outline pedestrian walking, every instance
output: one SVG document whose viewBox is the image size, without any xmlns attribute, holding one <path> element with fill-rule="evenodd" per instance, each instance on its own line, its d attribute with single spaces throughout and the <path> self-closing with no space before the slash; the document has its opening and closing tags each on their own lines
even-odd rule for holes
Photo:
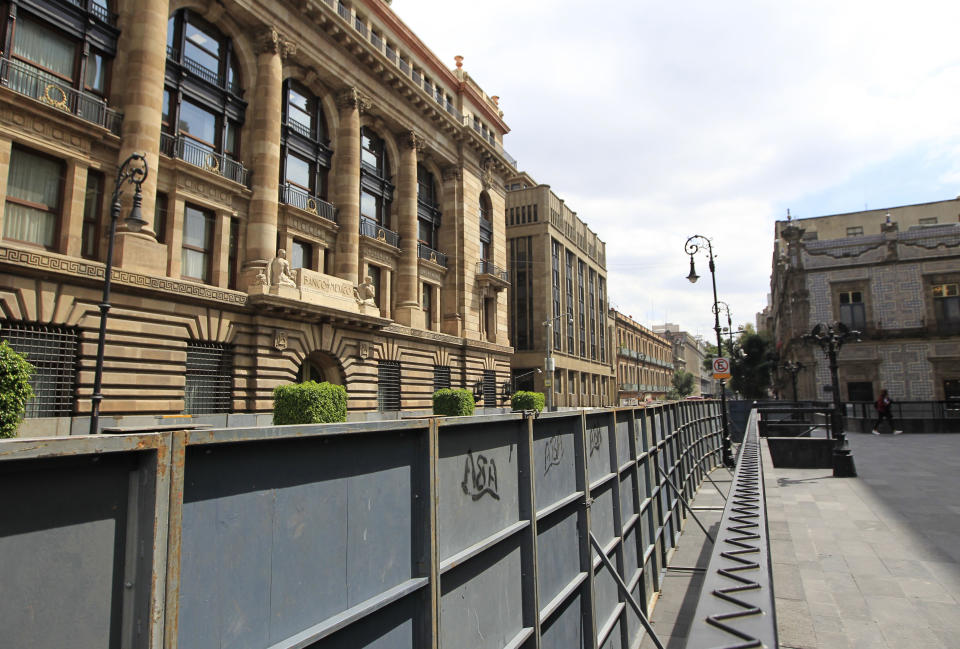
<svg viewBox="0 0 960 649">
<path fill-rule="evenodd" d="M 875 435 L 879 435 L 879 426 L 883 419 L 887 419 L 893 435 L 900 435 L 903 431 L 895 429 L 892 414 L 892 401 L 886 389 L 882 389 L 880 395 L 874 404 L 877 411 L 877 418 L 874 424 L 871 432 Z"/>
</svg>

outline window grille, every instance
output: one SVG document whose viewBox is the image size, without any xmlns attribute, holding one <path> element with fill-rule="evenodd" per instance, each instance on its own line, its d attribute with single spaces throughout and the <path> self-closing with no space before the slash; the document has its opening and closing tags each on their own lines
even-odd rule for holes
<svg viewBox="0 0 960 649">
<path fill-rule="evenodd" d="M 184 397 L 185 402 L 184 409 L 185 413 L 198 415 L 209 414 L 228 413 L 232 411 L 233 361 L 233 351 L 231 346 L 220 343 L 198 342 L 191 342 L 187 344 L 186 377 Z"/>
<path fill-rule="evenodd" d="M 2 322 L 0 326 L 0 339 L 4 339 L 17 352 L 24 355 L 36 371 L 30 382 L 36 396 L 26 403 L 25 413 L 26 418 L 69 416 L 73 414 L 75 398 L 75 379 L 77 372 L 78 332 L 73 328 L 10 322 Z"/>
<path fill-rule="evenodd" d="M 399 411 L 401 408 L 401 396 L 400 363 L 397 361 L 382 361 L 378 362 L 378 411 L 382 412 L 393 411 Z"/>
<path fill-rule="evenodd" d="M 484 370 L 483 375 L 482 388 L 484 407 L 497 407 L 496 372 L 493 370 Z"/>
<path fill-rule="evenodd" d="M 447 366 L 434 366 L 434 373 L 433 388 L 435 392 L 441 389 L 447 389 L 451 388 L 451 369 Z"/>
</svg>

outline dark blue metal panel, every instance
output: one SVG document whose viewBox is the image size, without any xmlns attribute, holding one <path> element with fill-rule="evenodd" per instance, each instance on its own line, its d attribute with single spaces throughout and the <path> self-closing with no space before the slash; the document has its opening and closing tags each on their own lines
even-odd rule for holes
<svg viewBox="0 0 960 649">
<path fill-rule="evenodd" d="M 619 591 L 616 582 L 607 569 L 601 564 L 595 571 L 595 607 L 598 632 L 609 623 L 620 602 Z M 616 552 L 608 555 L 612 563 L 616 564 Z"/>
<path fill-rule="evenodd" d="M 578 512 L 572 508 L 567 508 L 538 523 L 538 579 L 540 603 L 542 608 L 548 604 L 579 574 Z"/>
<path fill-rule="evenodd" d="M 622 466 L 632 458 L 632 441 L 633 433 L 632 428 L 633 422 L 632 411 L 617 411 L 616 417 L 617 467 Z"/>
<path fill-rule="evenodd" d="M 561 610 L 543 628 L 541 640 L 541 649 L 585 649 L 584 639 L 583 617 L 581 609 L 581 598 L 578 594 L 569 600 Z"/>
<path fill-rule="evenodd" d="M 591 508 L 591 527 L 594 534 L 604 547 L 616 537 L 614 504 L 613 481 L 607 483 L 600 489 L 591 492 L 592 503 Z"/>
<path fill-rule="evenodd" d="M 423 608 L 424 603 L 417 601 L 421 596 L 414 594 L 378 611 L 376 615 L 365 618 L 361 623 L 351 625 L 340 631 L 316 643 L 309 645 L 307 649 L 420 649 L 425 645 L 417 641 L 415 620 L 418 609 Z"/>
<path fill-rule="evenodd" d="M 620 505 L 621 519 L 624 523 L 637 513 L 637 508 L 635 503 L 636 489 L 636 475 L 631 469 L 622 475 L 620 482 Z"/>
<path fill-rule="evenodd" d="M 575 442 L 574 435 L 579 435 L 579 418 L 568 417 L 563 419 L 549 418 L 534 421 L 534 437 L 532 461 L 535 480 L 536 508 L 540 510 L 560 501 L 577 491 Z"/>
<path fill-rule="evenodd" d="M 589 482 L 592 482 L 613 471 L 611 452 L 611 446 L 614 437 L 613 422 L 610 412 L 600 414 L 586 415 L 586 447 Z"/>
</svg>

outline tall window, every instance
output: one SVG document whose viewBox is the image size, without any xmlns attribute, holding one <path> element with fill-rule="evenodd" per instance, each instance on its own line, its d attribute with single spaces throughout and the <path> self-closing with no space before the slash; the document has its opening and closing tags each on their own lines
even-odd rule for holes
<svg viewBox="0 0 960 649">
<path fill-rule="evenodd" d="M 605 334 L 606 326 L 603 324 L 605 320 L 604 316 L 607 312 L 604 295 L 605 293 L 605 279 L 599 276 L 598 283 L 597 308 L 600 314 L 600 325 L 598 329 L 599 333 L 600 359 L 601 364 L 606 362 L 606 343 Z"/>
<path fill-rule="evenodd" d="M 187 204 L 184 210 L 183 233 L 181 263 L 181 276 L 185 279 L 189 279 L 209 283 L 211 274 L 212 244 L 214 228 L 214 216 L 212 212 Z"/>
<path fill-rule="evenodd" d="M 932 294 L 938 331 L 942 333 L 960 333 L 960 292 L 958 292 L 958 283 L 949 284 L 940 284 L 932 286 Z"/>
<path fill-rule="evenodd" d="M 157 192 L 155 201 L 154 224 L 154 229 L 159 243 L 166 243 L 166 234 L 168 210 L 168 197 L 166 193 L 161 192 Z"/>
<path fill-rule="evenodd" d="M 79 332 L 72 328 L 15 322 L 0 322 L 0 339 L 6 340 L 11 347 L 20 354 L 25 354 L 36 371 L 29 382 L 36 395 L 26 403 L 25 417 L 60 417 L 73 415 L 75 390 L 76 364 L 79 341 Z"/>
<path fill-rule="evenodd" d="M 419 243 L 435 250 L 437 249 L 437 232 L 440 226 L 441 216 L 438 203 L 438 198 L 435 190 L 436 186 L 434 176 L 423 165 L 417 164 L 417 176 L 418 194 L 417 198 L 418 218 L 418 235 Z"/>
<path fill-rule="evenodd" d="M 508 294 L 512 327 L 514 335 L 514 342 L 517 349 L 528 350 L 533 348 L 533 271 L 531 267 L 532 247 L 532 237 L 516 237 L 509 240 L 510 268 L 513 278 L 514 291 Z"/>
<path fill-rule="evenodd" d="M 281 182 L 284 189 L 284 201 L 301 209 L 318 213 L 322 207 L 316 200 L 327 200 L 327 178 L 331 163 L 332 152 L 330 148 L 321 102 L 301 84 L 291 78 L 284 82 L 284 107 L 281 140 L 282 149 L 281 158 L 283 164 Z M 324 212 L 324 216 L 332 217 L 332 213 Z"/>
<path fill-rule="evenodd" d="M 56 245 L 60 219 L 64 170 L 64 162 L 18 147 L 12 147 L 5 209 L 3 235 L 6 239 L 37 245 L 52 250 Z"/>
<path fill-rule="evenodd" d="M 309 243 L 294 239 L 291 246 L 290 257 L 290 266 L 291 270 L 299 268 L 312 269 L 313 247 Z"/>
<path fill-rule="evenodd" d="M 384 141 L 370 129 L 364 127 L 361 131 L 361 184 L 360 211 L 362 220 L 367 220 L 385 228 L 390 228 L 390 203 L 394 189 L 388 178 L 389 170 L 389 162 L 385 148 Z"/>
<path fill-rule="evenodd" d="M 863 299 L 863 295 L 861 291 L 847 291 L 839 293 L 838 297 L 839 305 L 839 320 L 850 328 L 857 330 L 863 330 L 866 326 L 865 305 Z"/>
<path fill-rule="evenodd" d="M 579 337 L 579 355 L 585 358 L 587 354 L 586 341 L 586 332 L 587 328 L 586 317 L 586 300 L 585 296 L 586 288 L 586 266 L 584 261 L 578 260 L 578 301 L 579 325 L 578 329 Z"/>
<path fill-rule="evenodd" d="M 553 341 L 554 349 L 560 350 L 562 346 L 562 330 L 564 325 L 560 323 L 561 307 L 561 277 L 560 258 L 562 247 L 560 243 L 556 240 L 552 240 L 551 264 L 552 272 L 552 317 L 554 318 L 553 337 Z"/>
<path fill-rule="evenodd" d="M 567 316 L 565 324 L 567 332 L 567 352 L 574 355 L 576 352 L 573 323 L 574 315 L 574 283 L 575 279 L 574 270 L 574 254 L 568 250 L 566 253 L 566 269 L 565 273 L 566 285 L 566 294 Z"/>
<path fill-rule="evenodd" d="M 378 364 L 378 412 L 397 411 L 401 410 L 401 383 L 400 362 L 381 360 Z"/>
<path fill-rule="evenodd" d="M 99 227 L 102 205 L 104 178 L 102 172 L 88 171 L 85 193 L 82 231 L 81 254 L 86 259 L 97 259 L 98 245 L 100 238 L 100 231 Z"/>
<path fill-rule="evenodd" d="M 179 140 L 166 139 L 162 145 L 167 155 L 175 155 L 193 164 L 212 170 L 238 182 L 246 181 L 243 169 L 236 161 L 239 149 L 239 132 L 244 120 L 246 102 L 241 99 L 242 92 L 239 73 L 231 40 L 223 35 L 218 29 L 187 9 L 181 9 L 170 18 L 168 26 L 162 128 L 170 136 L 179 136 Z"/>
<path fill-rule="evenodd" d="M 589 272 L 589 306 L 590 328 L 590 357 L 593 361 L 597 359 L 597 311 L 596 307 L 597 303 L 595 293 L 596 273 L 592 268 Z"/>
<path fill-rule="evenodd" d="M 422 283 L 422 308 L 424 316 L 424 325 L 426 329 L 432 329 L 434 320 L 433 316 L 434 308 L 434 287 L 427 283 Z"/>
<path fill-rule="evenodd" d="M 367 276 L 371 277 L 374 288 L 374 300 L 377 305 L 382 308 L 384 307 L 381 297 L 383 293 L 381 268 L 373 265 L 368 265 L 367 270 Z"/>
<path fill-rule="evenodd" d="M 232 411 L 233 361 L 233 351 L 231 345 L 207 342 L 188 342 L 186 350 L 186 367 L 184 401 L 184 412 L 190 414 L 209 414 L 228 413 Z"/>
<path fill-rule="evenodd" d="M 493 260 L 492 241 L 493 224 L 492 219 L 492 205 L 489 197 L 486 192 L 481 192 L 479 202 L 479 213 L 481 258 L 484 262 Z"/>
</svg>

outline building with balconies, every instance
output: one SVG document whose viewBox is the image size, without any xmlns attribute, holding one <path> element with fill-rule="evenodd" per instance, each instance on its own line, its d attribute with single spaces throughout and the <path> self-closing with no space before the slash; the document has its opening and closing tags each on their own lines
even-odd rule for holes
<svg viewBox="0 0 960 649">
<path fill-rule="evenodd" d="M 653 326 L 651 330 L 672 342 L 673 354 L 673 364 L 675 369 L 681 369 L 694 375 L 694 388 L 692 396 L 707 396 L 719 394 L 716 381 L 712 378 L 712 373 L 704 368 L 704 360 L 707 356 L 707 350 L 702 338 L 693 335 L 681 329 L 679 325 L 674 323 Z"/>
<path fill-rule="evenodd" d="M 781 361 L 798 361 L 804 364 L 796 379 L 798 399 L 832 399 L 829 367 L 819 348 L 802 340 L 816 324 L 838 321 L 862 333 L 860 342 L 847 341 L 838 354 L 839 387 L 843 401 L 873 401 L 885 387 L 895 400 L 960 400 L 960 198 L 937 202 L 777 222 L 769 303 L 763 313 L 765 329 L 772 334 Z M 791 377 L 781 370 L 775 386 L 780 394 L 792 397 Z"/>
<path fill-rule="evenodd" d="M 546 392 L 552 388 L 553 405 L 564 407 L 588 407 L 612 405 L 616 400 L 612 349 L 607 320 L 605 244 L 548 186 L 539 184 L 524 172 L 507 179 L 506 226 L 511 290 L 509 296 L 509 322 L 511 341 L 516 351 L 511 361 L 516 388 Z M 553 378 L 545 367 L 548 343 L 554 367 Z M 544 368 L 538 375 L 537 368 Z"/>
<path fill-rule="evenodd" d="M 134 152 L 145 154 L 149 171 L 142 185 L 142 229 L 121 227 L 115 238 L 112 309 L 105 343 L 104 416 L 254 413 L 271 411 L 273 387 L 301 379 L 326 380 L 347 386 L 350 413 L 428 409 L 435 388 L 482 385 L 486 405 L 496 405 L 496 389 L 509 375 L 511 350 L 507 322 L 507 251 L 504 222 L 505 182 L 516 173 L 515 162 L 503 149 L 504 115 L 462 67 L 462 56 L 452 68 L 440 61 L 383 0 L 310 0 L 303 2 L 167 2 L 163 0 L 18 0 L 9 4 L 0 77 L 0 220 L 0 333 L 39 367 L 30 417 L 74 417 L 89 414 L 112 190 L 118 166 Z M 126 185 L 121 214 L 129 213 L 133 190 Z"/>
<path fill-rule="evenodd" d="M 615 334 L 615 358 L 618 393 L 618 404 L 622 406 L 638 405 L 648 401 L 664 399 L 671 388 L 674 369 L 672 340 L 654 332 L 636 321 L 630 316 L 619 312 L 612 308 L 608 312 Z"/>
</svg>

